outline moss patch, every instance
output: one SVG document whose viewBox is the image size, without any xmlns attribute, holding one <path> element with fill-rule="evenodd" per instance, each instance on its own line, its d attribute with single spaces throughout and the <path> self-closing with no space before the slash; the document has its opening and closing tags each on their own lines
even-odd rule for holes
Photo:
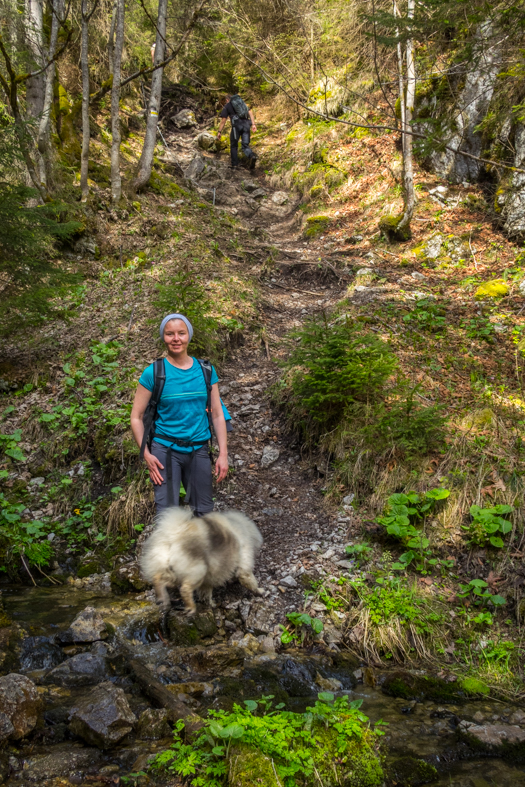
<svg viewBox="0 0 525 787">
<path fill-rule="evenodd" d="M 500 298 L 509 294 L 509 287 L 503 279 L 495 279 L 479 286 L 474 295 L 475 299 L 480 300 L 491 298 Z"/>
<path fill-rule="evenodd" d="M 380 231 L 391 241 L 398 241 L 402 242 L 411 239 L 411 232 L 409 224 L 401 228 L 399 226 L 404 215 L 397 216 L 391 215 L 387 215 L 380 218 L 379 227 Z"/>
<path fill-rule="evenodd" d="M 409 700 L 420 700 L 427 699 L 439 702 L 454 701 L 464 695 L 456 683 L 448 683 L 436 677 L 416 676 L 406 672 L 397 671 L 387 675 L 382 687 L 382 691 L 389 696 L 398 697 Z"/>
<path fill-rule="evenodd" d="M 435 767 L 422 760 L 407 756 L 397 760 L 390 766 L 388 775 L 389 779 L 387 783 L 390 785 L 397 785 L 401 784 L 405 787 L 417 787 L 437 781 L 439 776 Z"/>
<path fill-rule="evenodd" d="M 305 237 L 312 238 L 317 236 L 327 231 L 332 221 L 332 217 L 325 215 L 315 215 L 307 218 L 304 233 Z"/>
<path fill-rule="evenodd" d="M 465 679 L 461 683 L 461 687 L 467 694 L 472 695 L 486 695 L 490 694 L 490 688 L 482 681 L 478 679 L 470 677 Z"/>
</svg>

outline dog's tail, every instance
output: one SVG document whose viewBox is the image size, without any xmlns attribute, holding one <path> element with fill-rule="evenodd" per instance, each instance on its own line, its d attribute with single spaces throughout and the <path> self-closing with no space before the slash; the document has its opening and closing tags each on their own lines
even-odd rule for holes
<svg viewBox="0 0 525 787">
<path fill-rule="evenodd" d="M 193 517 L 192 511 L 188 508 L 177 507 L 173 506 L 165 509 L 158 514 L 155 519 L 155 530 L 166 530 L 164 529 L 177 530 L 183 528 Z"/>
<path fill-rule="evenodd" d="M 221 513 L 227 520 L 234 531 L 238 533 L 242 533 L 245 539 L 249 539 L 255 552 L 259 550 L 263 542 L 263 539 L 261 534 L 255 523 L 242 513 L 234 510 L 230 510 Z"/>
</svg>

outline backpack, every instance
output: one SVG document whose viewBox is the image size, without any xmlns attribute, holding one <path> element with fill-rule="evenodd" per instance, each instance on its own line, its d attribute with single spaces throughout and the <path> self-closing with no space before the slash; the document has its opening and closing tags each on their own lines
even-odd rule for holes
<svg viewBox="0 0 525 787">
<path fill-rule="evenodd" d="M 164 364 L 164 358 L 155 359 L 154 366 L 154 385 L 151 397 L 149 401 L 143 416 L 144 433 L 140 451 L 140 458 L 143 459 L 146 446 L 151 450 L 151 445 L 155 431 L 155 425 L 158 407 L 166 379 Z M 211 401 L 211 392 L 212 388 L 211 384 L 212 366 L 210 362 L 205 360 L 197 359 L 203 373 L 207 392 L 207 403 L 206 408 L 210 431 L 210 441 L 213 434 L 212 412 Z"/>
<path fill-rule="evenodd" d="M 242 98 L 238 94 L 231 97 L 230 101 L 234 109 L 236 114 L 239 119 L 249 119 L 249 110 L 246 104 Z"/>
</svg>

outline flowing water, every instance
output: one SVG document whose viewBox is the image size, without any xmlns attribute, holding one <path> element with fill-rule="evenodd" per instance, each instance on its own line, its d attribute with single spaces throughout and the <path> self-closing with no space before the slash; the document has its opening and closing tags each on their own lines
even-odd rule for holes
<svg viewBox="0 0 525 787">
<path fill-rule="evenodd" d="M 389 763 L 404 757 L 423 758 L 436 767 L 440 775 L 437 785 L 451 787 L 519 787 L 525 784 L 525 764 L 517 765 L 496 757 L 481 757 L 460 740 L 456 728 L 460 719 L 472 720 L 480 711 L 486 721 L 506 720 L 517 709 L 499 701 L 483 700 L 452 704 L 429 701 L 415 702 L 387 696 L 380 690 L 381 674 L 362 669 L 366 685 L 352 660 L 319 654 L 242 652 L 239 648 L 228 648 L 218 635 L 206 638 L 197 645 L 187 647 L 163 641 L 158 629 L 158 614 L 154 605 L 144 596 L 116 596 L 106 593 L 70 588 L 22 588 L 18 586 L 3 588 L 5 610 L 27 635 L 22 644 L 21 671 L 39 683 L 49 667 L 80 651 L 97 649 L 106 657 L 110 679 L 125 689 L 136 716 L 148 705 L 126 672 L 118 642 L 132 643 L 134 655 L 149 667 L 164 684 L 200 682 L 199 699 L 189 699 L 190 706 L 203 713 L 206 707 L 230 707 L 233 702 L 270 693 L 286 700 L 291 709 L 302 710 L 314 700 L 319 689 L 319 675 L 339 680 L 345 692 L 353 699 L 363 699 L 362 710 L 371 720 L 388 722 L 382 744 Z M 107 779 L 144 768 L 148 756 L 168 746 L 170 740 L 146 741 L 131 737 L 104 753 L 71 739 L 66 725 L 68 709 L 78 694 L 90 690 L 85 687 L 67 690 L 49 687 L 44 692 L 46 727 L 52 732 L 11 749 L 10 767 L 4 783 L 9 785 L 42 784 L 49 785 L 92 784 L 96 774 Z M 54 638 L 87 606 L 97 607 L 113 633 L 101 649 L 101 644 L 60 648 Z M 402 780 L 398 784 L 413 784 Z"/>
</svg>

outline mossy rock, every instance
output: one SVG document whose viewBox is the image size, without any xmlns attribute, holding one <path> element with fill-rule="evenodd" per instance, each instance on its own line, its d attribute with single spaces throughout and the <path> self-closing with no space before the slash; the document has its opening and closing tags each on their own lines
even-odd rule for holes
<svg viewBox="0 0 525 787">
<path fill-rule="evenodd" d="M 432 700 L 438 702 L 452 702 L 465 695 L 457 683 L 450 683 L 433 676 L 417 676 L 407 672 L 397 671 L 387 675 L 382 686 L 382 691 L 389 696 L 398 697 L 409 700 Z"/>
<path fill-rule="evenodd" d="M 311 216 L 306 219 L 306 226 L 304 232 L 304 236 L 308 238 L 313 238 L 327 231 L 332 221 L 332 217 L 325 215 L 314 215 L 316 216 Z"/>
<path fill-rule="evenodd" d="M 253 787 L 257 785 L 261 787 L 283 787 L 276 774 L 272 759 L 258 750 L 243 744 L 239 744 L 231 747 L 228 761 L 229 765 L 228 784 L 232 787 Z"/>
<path fill-rule="evenodd" d="M 429 764 L 423 760 L 408 756 L 397 759 L 388 770 L 388 784 L 395 785 L 403 785 L 403 787 L 418 787 L 421 785 L 429 784 L 438 780 L 439 775 L 435 767 Z"/>
<path fill-rule="evenodd" d="M 311 198 L 314 198 L 318 196 L 322 193 L 324 189 L 323 185 L 317 184 L 310 189 L 310 194 Z"/>
<path fill-rule="evenodd" d="M 475 300 L 481 300 L 491 298 L 501 298 L 509 294 L 509 285 L 502 279 L 496 279 L 491 281 L 486 282 L 478 287 L 474 295 Z"/>
<path fill-rule="evenodd" d="M 186 195 L 188 193 L 175 183 L 172 179 L 165 175 L 162 175 L 152 171 L 148 185 L 153 191 L 162 195 L 174 198 L 178 198 L 182 195 Z"/>
<path fill-rule="evenodd" d="M 464 679 L 461 683 L 461 688 L 469 695 L 486 696 L 490 694 L 490 688 L 482 681 L 476 678 L 469 677 Z"/>
<path fill-rule="evenodd" d="M 338 736 L 335 730 L 315 729 L 316 745 L 314 760 L 318 775 L 314 774 L 307 783 L 313 787 L 322 784 L 326 787 L 337 787 L 342 784 L 348 787 L 381 787 L 384 783 L 384 772 L 378 755 L 375 749 L 376 738 L 370 730 L 365 730 L 361 738 L 348 740 L 343 752 L 338 747 Z"/>
<path fill-rule="evenodd" d="M 104 569 L 103 568 L 100 563 L 96 561 L 92 561 L 79 567 L 77 571 L 77 577 L 82 578 L 90 576 L 96 574 L 102 573 Z"/>
<path fill-rule="evenodd" d="M 169 638 L 171 643 L 175 645 L 184 647 L 194 645 L 198 643 L 203 639 L 211 637 L 217 632 L 217 627 L 212 611 L 198 613 L 190 618 L 185 617 L 184 613 L 180 611 L 173 611 L 168 618 Z"/>
<path fill-rule="evenodd" d="M 379 227 L 380 231 L 386 236 L 389 241 L 405 242 L 411 238 L 411 232 L 409 224 L 402 228 L 399 228 L 403 215 L 396 216 L 392 215 L 387 215 L 380 218 Z"/>
</svg>

